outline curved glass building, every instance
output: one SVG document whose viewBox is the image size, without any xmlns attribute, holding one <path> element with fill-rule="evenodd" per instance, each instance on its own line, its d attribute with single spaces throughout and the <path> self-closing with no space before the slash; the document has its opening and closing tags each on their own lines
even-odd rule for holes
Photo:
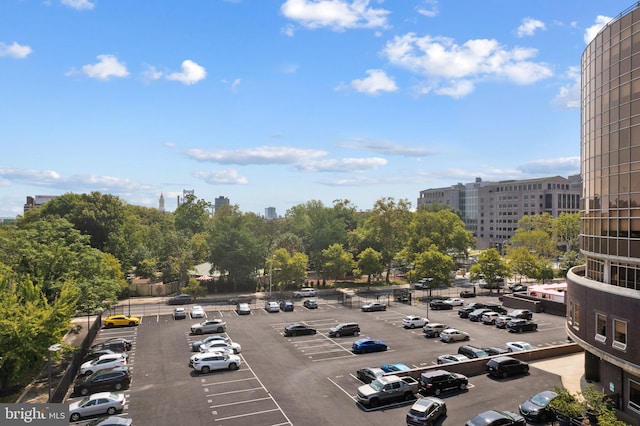
<svg viewBox="0 0 640 426">
<path fill-rule="evenodd" d="M 567 301 L 567 330 L 570 337 L 585 349 L 585 375 L 597 388 L 612 396 L 617 403 L 619 418 L 631 424 L 640 424 L 640 7 L 639 3 L 610 22 L 585 49 L 581 63 L 582 84 L 581 95 L 581 174 L 583 186 L 581 200 L 581 248 L 586 261 L 585 266 L 573 268 L 568 275 Z"/>
</svg>

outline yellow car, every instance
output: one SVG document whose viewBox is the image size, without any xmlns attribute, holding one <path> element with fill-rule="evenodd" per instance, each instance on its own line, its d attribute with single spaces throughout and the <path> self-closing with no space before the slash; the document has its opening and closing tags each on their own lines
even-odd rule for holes
<svg viewBox="0 0 640 426">
<path fill-rule="evenodd" d="M 110 316 L 103 320 L 103 325 L 108 328 L 116 326 L 137 326 L 140 322 L 140 318 L 133 316 L 129 316 L 121 314 L 119 315 L 114 315 Z"/>
</svg>

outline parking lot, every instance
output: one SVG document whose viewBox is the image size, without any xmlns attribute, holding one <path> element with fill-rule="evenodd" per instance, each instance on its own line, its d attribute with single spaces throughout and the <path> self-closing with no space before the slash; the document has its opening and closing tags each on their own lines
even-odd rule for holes
<svg viewBox="0 0 640 426">
<path fill-rule="evenodd" d="M 319 299 L 319 309 L 308 310 L 297 299 L 294 312 L 268 313 L 255 305 L 251 315 L 239 316 L 234 311 L 214 306 L 204 306 L 208 318 L 220 318 L 227 322 L 227 336 L 242 345 L 242 365 L 238 371 L 220 371 L 202 375 L 193 371 L 188 365 L 191 343 L 201 337 L 190 335 L 189 326 L 201 320 L 174 320 L 168 307 L 136 307 L 131 313 L 142 315 L 140 327 L 102 330 L 95 341 L 117 336 L 131 338 L 135 342 L 129 358 L 133 377 L 124 414 L 134 419 L 134 424 L 153 425 L 185 424 L 230 426 L 243 424 L 284 425 L 351 424 L 356 425 L 403 424 L 410 402 L 374 410 L 365 409 L 355 402 L 356 388 L 362 384 L 355 376 L 356 370 L 363 367 L 378 367 L 383 364 L 400 362 L 416 368 L 435 364 L 438 355 L 457 352 L 460 342 L 447 344 L 437 339 L 425 339 L 421 329 L 402 329 L 402 317 L 409 314 L 428 315 L 430 322 L 441 322 L 469 333 L 472 340 L 463 343 L 478 346 L 504 346 L 507 341 L 525 340 L 536 348 L 565 343 L 564 318 L 545 314 L 534 314 L 539 331 L 516 334 L 459 318 L 456 310 L 426 312 L 426 305 L 412 306 L 394 303 L 386 311 L 366 313 Z M 470 377 L 469 389 L 461 393 L 443 394 L 449 414 L 442 424 L 461 424 L 478 413 L 490 408 L 517 411 L 518 404 L 536 392 L 562 385 L 559 376 L 532 367 L 528 376 L 496 380 L 483 375 Z M 390 347 L 386 352 L 358 355 L 351 353 L 351 344 L 357 337 L 330 338 L 327 333 L 328 328 L 347 320 L 360 323 L 361 335 L 383 340 Z M 285 326 L 294 322 L 303 322 L 317 329 L 317 335 L 285 337 L 281 334 Z M 478 297 L 477 301 L 495 301 L 495 298 Z M 455 371 L 455 366 L 447 365 L 448 371 Z"/>
</svg>

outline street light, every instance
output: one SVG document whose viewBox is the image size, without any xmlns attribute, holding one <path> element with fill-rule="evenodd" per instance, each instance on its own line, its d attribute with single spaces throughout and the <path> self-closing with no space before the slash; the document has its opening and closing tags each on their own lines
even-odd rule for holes
<svg viewBox="0 0 640 426">
<path fill-rule="evenodd" d="M 48 349 L 48 362 L 49 366 L 48 383 L 48 402 L 51 402 L 51 395 L 52 377 L 51 358 L 51 354 L 52 352 L 56 352 L 63 348 L 61 344 L 53 344 L 55 345 L 51 345 Z"/>
<path fill-rule="evenodd" d="M 269 296 L 271 299 L 272 293 L 272 281 L 273 263 L 273 255 L 270 262 L 269 279 Z"/>
</svg>

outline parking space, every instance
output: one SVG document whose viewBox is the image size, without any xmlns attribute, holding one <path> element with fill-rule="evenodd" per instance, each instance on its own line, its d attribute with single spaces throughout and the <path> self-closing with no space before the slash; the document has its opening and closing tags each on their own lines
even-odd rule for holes
<svg viewBox="0 0 640 426">
<path fill-rule="evenodd" d="M 227 336 L 242 345 L 240 370 L 198 374 L 188 366 L 191 343 L 205 336 L 189 335 L 190 325 L 202 319 L 173 320 L 171 312 L 148 314 L 138 328 L 102 330 L 97 340 L 107 337 L 105 332 L 130 336 L 136 342 L 133 351 L 133 377 L 126 414 L 141 424 L 237 425 L 242 424 L 279 425 L 343 424 L 347 422 L 354 425 L 403 424 L 407 403 L 372 411 L 359 406 L 355 401 L 359 381 L 354 373 L 361 367 L 378 367 L 386 363 L 404 363 L 413 368 L 434 365 L 438 355 L 456 352 L 459 344 L 446 344 L 437 339 L 426 339 L 420 328 L 406 330 L 402 326 L 402 317 L 410 314 L 427 316 L 431 322 L 442 322 L 466 331 L 472 336 L 468 343 L 478 346 L 504 346 L 507 341 L 524 340 L 537 347 L 565 342 L 564 319 L 538 313 L 534 318 L 539 325 L 538 332 L 516 334 L 458 317 L 457 311 L 427 311 L 425 306 L 393 304 L 385 311 L 366 313 L 337 304 L 320 303 L 318 309 L 307 309 L 296 299 L 294 312 L 267 313 L 259 303 L 248 315 L 237 315 L 234 310 L 204 305 L 207 318 L 220 318 L 227 322 Z M 499 382 L 484 376 L 471 377 L 468 391 L 444 395 L 450 414 L 444 424 L 460 424 L 476 413 L 488 408 L 517 410 L 517 404 L 535 390 L 561 384 L 558 376 L 532 368 L 531 375 Z M 360 323 L 361 335 L 384 340 L 390 348 L 385 352 L 357 355 L 350 351 L 354 336 L 331 338 L 326 331 L 338 323 L 351 321 Z M 292 337 L 283 336 L 284 327 L 294 322 L 303 322 L 317 329 L 317 334 Z M 442 366 L 452 371 L 456 367 Z"/>
</svg>

